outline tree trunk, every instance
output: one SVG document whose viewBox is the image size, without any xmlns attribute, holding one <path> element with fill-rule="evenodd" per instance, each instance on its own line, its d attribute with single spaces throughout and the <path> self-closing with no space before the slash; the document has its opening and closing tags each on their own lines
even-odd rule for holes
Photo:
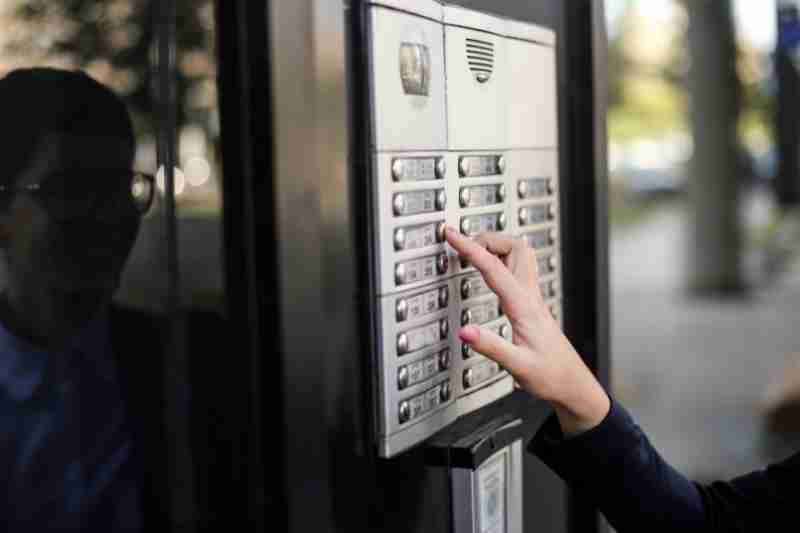
<svg viewBox="0 0 800 533">
<path fill-rule="evenodd" d="M 697 294 L 736 293 L 744 289 L 740 265 L 742 239 L 738 210 L 739 186 L 743 171 L 743 160 L 737 140 L 737 125 L 740 106 L 740 87 L 736 69 L 736 49 L 731 8 L 729 1 L 711 0 L 689 0 L 684 2 L 689 14 L 689 47 L 691 59 L 689 86 L 691 101 L 691 124 L 694 141 L 694 152 L 690 167 L 689 191 L 690 213 L 687 282 L 690 292 Z"/>
<path fill-rule="evenodd" d="M 777 81 L 777 91 L 775 120 L 778 167 L 775 182 L 776 197 L 780 206 L 784 208 L 800 206 L 800 97 L 800 75 L 792 59 L 792 54 L 797 53 L 796 46 L 783 43 L 779 40 L 775 56 L 775 69 Z M 793 1 L 779 4 L 779 32 L 783 29 L 788 32 L 797 23 L 799 6 Z"/>
</svg>

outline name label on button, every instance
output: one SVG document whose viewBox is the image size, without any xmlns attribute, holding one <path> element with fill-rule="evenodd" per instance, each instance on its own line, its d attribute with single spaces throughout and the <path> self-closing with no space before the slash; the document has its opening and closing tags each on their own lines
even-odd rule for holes
<svg viewBox="0 0 800 533">
<path fill-rule="evenodd" d="M 426 190 L 411 191 L 396 193 L 393 198 L 393 211 L 396 216 L 406 216 L 443 211 L 446 203 L 446 198 L 444 189 L 428 189 Z"/>
<path fill-rule="evenodd" d="M 443 370 L 440 364 L 440 356 L 438 353 L 424 359 L 402 367 L 398 371 L 398 381 L 399 389 L 403 390 L 430 379 Z"/>
<path fill-rule="evenodd" d="M 495 299 L 470 307 L 462 312 L 462 325 L 475 324 L 483 324 L 495 320 L 501 316 L 501 311 L 499 301 Z"/>
<path fill-rule="evenodd" d="M 396 228 L 394 234 L 394 246 L 396 251 L 410 250 L 428 247 L 443 242 L 442 238 L 443 234 L 444 222 L 440 221 L 430 223 Z"/>
<path fill-rule="evenodd" d="M 401 424 L 412 421 L 432 411 L 449 399 L 449 382 L 445 381 L 418 395 L 399 403 L 399 418 Z"/>
<path fill-rule="evenodd" d="M 491 185 L 483 185 L 464 187 L 460 188 L 459 199 L 461 208 L 470 208 L 483 207 L 503 203 L 505 199 L 505 186 L 502 184 L 493 184 Z"/>
<path fill-rule="evenodd" d="M 403 285 L 428 280 L 447 273 L 449 261 L 446 254 L 443 253 L 438 255 L 428 256 L 398 263 L 395 268 L 395 280 L 397 285 Z"/>
<path fill-rule="evenodd" d="M 554 273 L 556 269 L 557 265 L 556 259 L 553 254 L 537 254 L 537 260 L 538 272 L 540 276 L 547 275 Z"/>
<path fill-rule="evenodd" d="M 505 162 L 503 156 L 499 155 L 489 155 L 485 156 L 463 156 L 459 158 L 459 173 L 461 177 L 479 177 L 499 175 L 503 174 L 505 169 Z"/>
<path fill-rule="evenodd" d="M 551 195 L 554 191 L 551 178 L 537 177 L 539 178 L 531 178 L 520 180 L 518 183 L 518 194 L 520 199 L 525 199 L 542 198 Z"/>
<path fill-rule="evenodd" d="M 392 176 L 395 182 L 427 181 L 445 178 L 443 174 L 444 159 L 435 157 L 417 157 L 413 158 L 399 158 L 392 161 Z"/>
<path fill-rule="evenodd" d="M 479 385 L 489 380 L 498 375 L 501 371 L 499 364 L 493 361 L 486 361 L 475 365 L 465 370 L 463 375 L 464 387 L 465 389 L 469 389 Z"/>
<path fill-rule="evenodd" d="M 492 293 L 491 288 L 486 283 L 481 275 L 475 275 L 461 279 L 461 292 L 462 300 L 466 300 L 488 294 Z"/>
<path fill-rule="evenodd" d="M 460 227 L 463 234 L 467 236 L 473 236 L 483 232 L 500 231 L 504 230 L 506 226 L 506 219 L 505 214 L 500 212 L 461 217 Z"/>
<path fill-rule="evenodd" d="M 525 233 L 523 236 L 527 243 L 530 247 L 538 250 L 539 249 L 547 248 L 553 246 L 554 242 L 554 233 L 551 227 L 546 229 L 538 230 L 533 232 Z"/>
<path fill-rule="evenodd" d="M 540 288 L 542 295 L 545 300 L 551 299 L 557 296 L 557 286 L 555 281 L 540 282 Z"/>
<path fill-rule="evenodd" d="M 421 326 L 399 334 L 397 338 L 398 355 L 403 355 L 421 350 L 437 344 L 441 341 L 447 339 L 448 333 L 447 318 L 442 320 Z"/>
<path fill-rule="evenodd" d="M 409 320 L 415 320 L 437 312 L 446 308 L 449 301 L 449 290 L 446 286 L 419 294 L 414 296 L 398 298 L 396 306 L 398 322 L 403 322 Z"/>
<path fill-rule="evenodd" d="M 554 214 L 553 208 L 548 204 L 540 204 L 542 205 L 537 205 L 519 208 L 519 219 L 520 225 L 531 225 L 544 223 L 552 219 Z"/>
</svg>

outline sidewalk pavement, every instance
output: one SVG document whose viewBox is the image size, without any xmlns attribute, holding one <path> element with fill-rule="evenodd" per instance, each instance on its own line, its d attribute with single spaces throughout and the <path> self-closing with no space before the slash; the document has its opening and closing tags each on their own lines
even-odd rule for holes
<svg viewBox="0 0 800 533">
<path fill-rule="evenodd" d="M 755 291 L 746 299 L 703 300 L 690 298 L 683 289 L 684 273 L 686 266 L 685 214 L 680 206 L 671 206 L 660 211 L 642 225 L 613 232 L 611 248 L 612 342 L 612 382 L 615 396 L 630 410 L 656 447 L 672 465 L 695 480 L 706 481 L 728 478 L 759 468 L 787 453 L 788 447 L 776 447 L 764 430 L 765 396 L 770 383 L 779 379 L 792 360 L 800 358 L 800 269 L 795 268 L 779 285 Z"/>
</svg>

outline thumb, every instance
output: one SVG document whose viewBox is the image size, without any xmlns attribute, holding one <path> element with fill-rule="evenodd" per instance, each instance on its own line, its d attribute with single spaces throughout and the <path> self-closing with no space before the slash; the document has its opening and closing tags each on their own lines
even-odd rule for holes
<svg viewBox="0 0 800 533">
<path fill-rule="evenodd" d="M 519 376 L 525 365 L 524 361 L 525 359 L 523 351 L 518 347 L 491 330 L 473 325 L 469 325 L 462 328 L 459 332 L 459 336 L 462 341 L 468 344 L 477 352 L 497 362 L 502 367 L 515 376 Z"/>
</svg>

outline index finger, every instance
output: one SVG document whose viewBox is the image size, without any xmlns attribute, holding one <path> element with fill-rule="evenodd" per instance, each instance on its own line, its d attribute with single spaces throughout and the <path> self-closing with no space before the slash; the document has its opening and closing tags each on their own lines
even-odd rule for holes
<svg viewBox="0 0 800 533">
<path fill-rule="evenodd" d="M 478 235 L 475 239 L 476 242 L 482 245 L 489 251 L 494 254 L 503 256 L 508 255 L 516 248 L 520 247 L 521 241 L 505 234 L 494 232 L 486 232 Z"/>
<path fill-rule="evenodd" d="M 444 232 L 448 242 L 459 254 L 478 269 L 491 289 L 504 301 L 512 302 L 521 292 L 521 286 L 511 272 L 499 258 L 488 251 L 481 245 L 461 235 L 449 225 Z"/>
</svg>

